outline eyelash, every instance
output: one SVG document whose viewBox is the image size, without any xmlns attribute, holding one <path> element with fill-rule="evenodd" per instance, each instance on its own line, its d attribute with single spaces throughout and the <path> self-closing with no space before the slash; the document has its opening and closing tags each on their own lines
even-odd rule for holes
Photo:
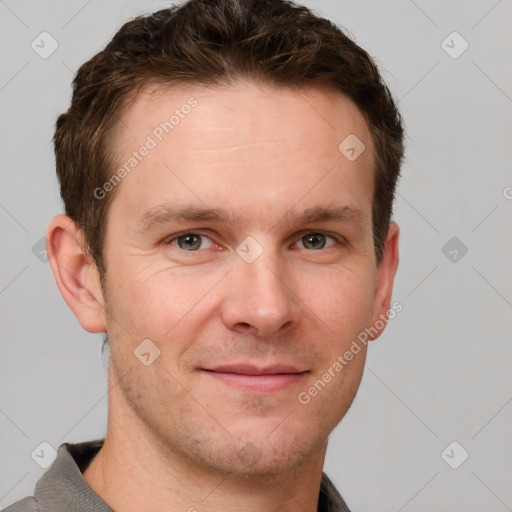
<svg viewBox="0 0 512 512">
<path fill-rule="evenodd" d="M 197 236 L 208 239 L 214 244 L 218 247 L 212 239 L 207 235 L 194 231 L 186 231 L 173 235 L 172 238 L 168 238 L 165 242 L 166 245 L 172 245 L 177 249 L 185 253 L 189 253 L 200 252 L 205 249 L 199 249 L 195 251 L 188 251 L 172 244 L 175 241 L 184 236 L 191 235 Z M 331 239 L 336 243 L 334 244 L 342 246 L 347 244 L 346 240 L 340 236 L 322 231 L 309 230 L 311 231 L 305 231 L 300 233 L 294 245 L 308 235 L 315 234 L 319 234 L 323 235 L 327 238 Z M 324 251 L 335 246 L 331 246 L 324 248 L 317 250 L 319 251 Z M 311 252 L 315 252 L 314 250 L 310 250 Z"/>
</svg>

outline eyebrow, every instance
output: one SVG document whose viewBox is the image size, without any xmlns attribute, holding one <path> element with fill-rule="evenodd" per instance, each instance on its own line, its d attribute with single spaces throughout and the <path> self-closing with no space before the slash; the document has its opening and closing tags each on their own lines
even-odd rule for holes
<svg viewBox="0 0 512 512">
<path fill-rule="evenodd" d="M 289 210 L 280 220 L 279 223 L 289 224 L 290 223 L 306 224 L 310 223 L 332 221 L 348 223 L 362 224 L 364 220 L 364 215 L 362 211 L 356 208 L 349 206 L 319 206 L 306 209 L 299 215 L 296 215 L 293 209 Z"/>
<path fill-rule="evenodd" d="M 226 211 L 218 208 L 212 208 L 192 206 L 168 205 L 159 205 L 145 212 L 140 218 L 137 223 L 138 230 L 142 232 L 148 231 L 163 224 L 174 223 L 181 221 L 215 222 L 230 225 L 234 224 L 235 218 Z"/>
<path fill-rule="evenodd" d="M 148 210 L 137 220 L 137 230 L 144 233 L 164 224 L 183 222 L 210 222 L 219 223 L 230 226 L 236 224 L 237 216 L 233 213 L 220 208 L 212 208 L 187 205 L 159 205 Z M 306 209 L 299 213 L 293 208 L 286 212 L 273 227 L 278 224 L 290 225 L 295 224 L 309 224 L 317 222 L 334 222 L 351 223 L 361 226 L 364 222 L 365 217 L 362 211 L 350 206 L 340 206 L 329 205 L 325 206 L 318 206 Z"/>
</svg>

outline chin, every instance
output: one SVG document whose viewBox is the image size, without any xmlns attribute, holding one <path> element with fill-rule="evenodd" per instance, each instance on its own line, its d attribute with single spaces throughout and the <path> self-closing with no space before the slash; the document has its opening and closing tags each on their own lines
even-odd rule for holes
<svg viewBox="0 0 512 512">
<path fill-rule="evenodd" d="M 300 467 L 316 453 L 323 457 L 322 448 L 323 438 L 315 439 L 311 438 L 311 432 L 307 433 L 298 431 L 292 432 L 283 428 L 281 432 L 262 435 L 258 432 L 252 433 L 247 432 L 241 435 L 225 438 L 221 441 L 210 439 L 205 443 L 192 444 L 187 455 L 204 468 L 227 477 L 240 479 L 263 480 L 292 472 Z"/>
</svg>

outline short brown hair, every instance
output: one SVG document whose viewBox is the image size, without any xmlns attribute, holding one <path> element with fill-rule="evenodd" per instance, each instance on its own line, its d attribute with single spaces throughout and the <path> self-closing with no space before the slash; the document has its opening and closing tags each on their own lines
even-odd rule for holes
<svg viewBox="0 0 512 512">
<path fill-rule="evenodd" d="M 108 180 L 115 166 L 114 156 L 109 150 L 110 135 L 127 99 L 147 84 L 168 84 L 227 85 L 243 78 L 270 85 L 290 87 L 317 85 L 333 88 L 350 98 L 365 116 L 376 148 L 375 177 L 372 211 L 373 234 L 377 263 L 381 260 L 383 248 L 391 217 L 396 184 L 404 151 L 402 120 L 391 95 L 371 57 L 332 22 L 316 15 L 310 10 L 286 0 L 190 0 L 183 4 L 159 11 L 151 15 L 138 17 L 122 26 L 105 49 L 81 66 L 74 80 L 71 107 L 58 117 L 54 139 L 57 171 L 66 212 L 80 227 L 101 275 L 106 271 L 102 250 L 109 204 L 115 195 L 113 190 L 103 200 L 96 197 L 94 191 Z"/>
</svg>

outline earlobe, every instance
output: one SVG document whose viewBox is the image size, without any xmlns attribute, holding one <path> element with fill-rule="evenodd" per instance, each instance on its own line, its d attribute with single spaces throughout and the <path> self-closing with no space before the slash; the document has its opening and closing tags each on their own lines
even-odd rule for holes
<svg viewBox="0 0 512 512">
<path fill-rule="evenodd" d="M 104 308 L 104 300 L 98 271 L 94 261 L 87 251 L 82 231 L 71 218 L 65 215 L 58 215 L 52 219 L 47 230 L 47 254 L 56 282 L 62 296 L 77 318 L 81 326 L 89 332 L 96 333 L 106 332 L 106 326 Z"/>
<path fill-rule="evenodd" d="M 372 322 L 372 332 L 376 330 L 376 334 L 371 336 L 372 340 L 378 338 L 382 333 L 387 323 L 390 308 L 394 280 L 399 261 L 399 252 L 398 248 L 399 234 L 399 226 L 395 223 L 391 221 L 388 231 L 384 247 L 382 259 L 378 267 L 376 289 L 374 300 L 374 308 Z"/>
</svg>

